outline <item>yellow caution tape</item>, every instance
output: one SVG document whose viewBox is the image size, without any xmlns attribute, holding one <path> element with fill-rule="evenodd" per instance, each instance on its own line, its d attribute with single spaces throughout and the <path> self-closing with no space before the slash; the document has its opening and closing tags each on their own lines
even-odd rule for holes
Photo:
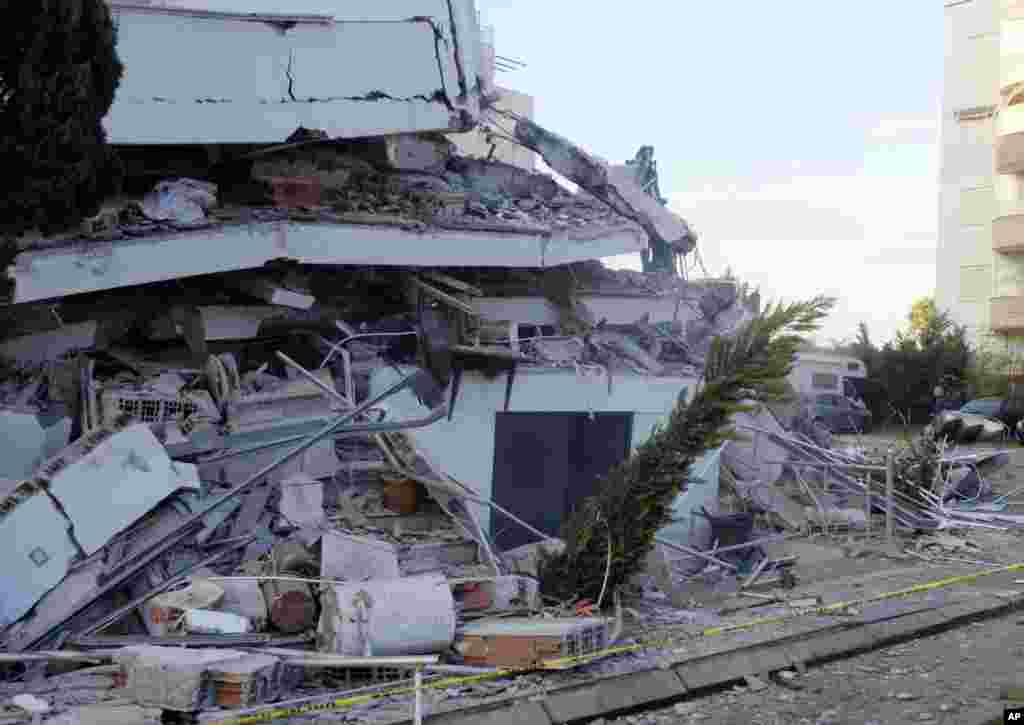
<svg viewBox="0 0 1024 725">
<path fill-rule="evenodd" d="M 760 618 L 737 624 L 707 628 L 695 634 L 697 638 L 711 637 L 754 628 L 767 624 L 773 624 L 808 615 L 833 614 L 853 607 L 970 582 L 986 576 L 1024 570 L 1023 562 L 963 575 L 953 576 L 866 598 L 811 608 L 803 608 L 787 614 Z M 584 664 L 603 657 L 646 649 L 661 648 L 678 645 L 678 640 L 648 640 L 637 643 L 608 648 L 583 655 L 546 660 L 534 666 L 503 669 L 474 675 L 441 679 L 422 684 L 420 690 L 437 689 L 458 686 L 540 670 L 565 669 L 572 665 Z M 207 723 L 203 725 L 248 725 L 280 719 L 347 708 L 388 697 L 415 694 L 415 686 L 405 686 L 379 692 L 290 707 L 275 707 L 256 713 Z"/>
</svg>

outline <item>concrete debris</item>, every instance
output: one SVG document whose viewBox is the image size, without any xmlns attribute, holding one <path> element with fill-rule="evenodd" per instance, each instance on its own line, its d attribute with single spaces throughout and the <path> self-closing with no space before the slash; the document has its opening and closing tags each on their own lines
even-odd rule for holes
<svg viewBox="0 0 1024 725">
<path fill-rule="evenodd" d="M 148 627 L 150 634 L 158 636 L 167 634 L 182 621 L 182 619 L 190 609 L 212 609 L 224 602 L 225 590 L 219 584 L 207 580 L 194 578 L 183 588 L 155 596 L 141 608 L 141 614 Z"/>
<path fill-rule="evenodd" d="M 245 634 L 252 631 L 253 627 L 252 623 L 245 617 L 227 612 L 191 608 L 184 611 L 182 623 L 185 631 L 192 634 Z"/>
<path fill-rule="evenodd" d="M 456 630 L 456 613 L 451 588 L 442 576 L 426 575 L 390 580 L 376 580 L 323 588 L 321 600 L 322 612 L 318 629 L 318 647 L 320 651 L 344 655 L 385 656 L 434 653 L 447 650 L 454 641 Z"/>
<path fill-rule="evenodd" d="M 551 558 L 563 552 L 565 548 L 564 541 L 557 539 L 550 539 L 530 544 L 523 545 L 503 552 L 503 557 L 513 571 L 520 575 L 537 577 L 540 567 L 545 558 Z"/>
<path fill-rule="evenodd" d="M 211 706 L 217 701 L 216 688 L 210 668 L 227 661 L 240 659 L 247 656 L 245 652 L 226 649 L 218 649 L 202 651 L 171 647 L 140 646 L 122 648 L 113 659 L 123 668 L 125 675 L 125 696 L 136 704 L 180 712 L 195 712 Z"/>
<path fill-rule="evenodd" d="M 625 166 L 612 167 L 594 158 L 569 141 L 522 117 L 516 123 L 514 131 L 516 139 L 539 154 L 550 167 L 606 203 L 619 214 L 638 223 L 652 240 L 665 243 L 678 254 L 687 254 L 695 247 L 696 237 L 686 223 L 641 189 L 632 170 Z"/>
<path fill-rule="evenodd" d="M 389 132 L 339 140 L 336 133 L 299 128 L 286 142 L 122 146 L 132 195 L 105 200 L 100 214 L 53 236 L 24 235 L 7 275 L 14 288 L 0 311 L 0 429 L 9 454 L 0 458 L 0 546 L 8 553 L 0 578 L 0 647 L 16 678 L 37 667 L 11 694 L 52 696 L 57 722 L 119 722 L 196 717 L 283 700 L 300 687 L 322 689 L 324 669 L 356 687 L 393 680 L 426 664 L 462 672 L 497 667 L 569 668 L 546 660 L 603 653 L 623 632 L 621 605 L 614 620 L 596 611 L 608 601 L 548 603 L 539 592 L 544 561 L 564 551 L 565 542 L 551 538 L 600 477 L 697 388 L 713 337 L 734 334 L 756 314 L 758 302 L 731 280 L 687 280 L 680 273 L 613 271 L 598 260 L 660 246 L 674 256 L 692 253 L 697 237 L 628 167 L 608 164 L 522 118 L 514 135 L 582 189 L 569 192 L 554 176 L 490 158 L 467 157 L 440 133 Z M 655 583 L 671 590 L 687 565 L 716 598 L 792 576 L 793 555 L 777 551 L 751 515 L 725 511 L 718 472 L 728 470 L 753 506 L 774 506 L 753 484 L 791 500 L 781 486 L 805 441 L 762 410 L 736 421 L 770 433 L 712 453 L 682 482 Z M 80 679 L 131 703 L 75 702 L 59 678 L 82 666 Z M 957 460 L 961 494 L 996 463 Z M 460 62 L 477 51 L 433 27 L 428 49 L 450 47 Z M 802 530 L 819 521 L 803 499 L 785 525 Z M 550 480 L 538 481 L 524 463 L 553 460 Z M 836 496 L 819 510 L 849 512 L 855 504 Z M 503 426 L 520 415 L 526 436 Z M 174 169 L 154 188 L 155 169 Z M 110 672 L 90 669 L 110 658 Z"/>
<path fill-rule="evenodd" d="M 236 285 L 240 291 L 264 301 L 268 304 L 289 307 L 304 310 L 308 310 L 317 302 L 313 296 L 281 287 L 266 279 L 254 278 L 237 280 Z"/>
<path fill-rule="evenodd" d="M 11 697 L 11 704 L 22 709 L 32 715 L 42 714 L 50 711 L 50 706 L 46 701 L 34 696 L 30 694 L 24 694 Z"/>
<path fill-rule="evenodd" d="M 153 221 L 170 222 L 176 225 L 189 226 L 205 223 L 207 212 L 217 204 L 217 188 L 215 184 L 188 178 L 160 181 L 152 191 L 145 196 L 141 205 L 142 214 L 148 219 Z"/>
</svg>

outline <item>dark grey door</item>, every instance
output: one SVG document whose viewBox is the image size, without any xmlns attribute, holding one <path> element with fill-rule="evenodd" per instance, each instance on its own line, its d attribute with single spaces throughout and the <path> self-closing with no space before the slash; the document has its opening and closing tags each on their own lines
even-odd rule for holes
<svg viewBox="0 0 1024 725">
<path fill-rule="evenodd" d="M 555 413 L 503 412 L 496 414 L 495 448 L 492 496 L 495 502 L 544 533 L 557 536 L 570 511 L 595 490 L 598 479 L 628 455 L 632 436 L 633 413 L 598 413 L 592 418 L 587 413 Z M 491 517 L 491 532 L 499 549 L 504 550 L 535 541 L 536 537 L 498 512 L 493 510 Z"/>
</svg>

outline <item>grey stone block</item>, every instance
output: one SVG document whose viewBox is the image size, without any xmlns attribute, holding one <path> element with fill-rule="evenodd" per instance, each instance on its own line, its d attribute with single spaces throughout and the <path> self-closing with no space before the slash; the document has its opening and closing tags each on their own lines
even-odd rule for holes
<svg viewBox="0 0 1024 725">
<path fill-rule="evenodd" d="M 765 646 L 767 647 L 746 647 L 720 653 L 682 663 L 676 666 L 675 671 L 686 687 L 690 689 L 697 689 L 723 683 L 732 680 L 790 667 L 791 661 L 784 647 Z"/>
<path fill-rule="evenodd" d="M 588 717 L 596 717 L 603 714 L 682 696 L 687 690 L 672 670 L 655 670 L 614 677 L 587 685 L 557 691 L 550 694 L 544 703 L 553 723 L 565 723 Z"/>
<path fill-rule="evenodd" d="M 550 725 L 552 721 L 547 711 L 540 703 L 518 700 L 490 710 L 475 708 L 444 713 L 426 717 L 424 721 L 434 725 Z"/>
</svg>

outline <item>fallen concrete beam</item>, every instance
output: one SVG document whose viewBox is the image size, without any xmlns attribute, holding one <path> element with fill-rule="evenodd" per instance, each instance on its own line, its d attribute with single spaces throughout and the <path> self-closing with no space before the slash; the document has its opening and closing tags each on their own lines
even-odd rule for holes
<svg viewBox="0 0 1024 725">
<path fill-rule="evenodd" d="M 520 233 L 509 223 L 507 230 L 495 231 L 430 229 L 409 231 L 398 226 L 367 223 L 254 222 L 248 225 L 230 225 L 113 242 L 91 242 L 88 251 L 78 242 L 56 248 L 21 252 L 8 273 L 16 285 L 12 303 L 23 303 L 160 281 L 246 269 L 256 269 L 273 260 L 288 259 L 311 265 L 371 265 L 417 267 L 537 267 L 554 266 L 640 251 L 645 247 L 644 232 L 625 219 L 621 225 L 553 231 L 547 228 Z"/>
<path fill-rule="evenodd" d="M 549 131 L 527 119 L 521 118 L 516 122 L 514 133 L 517 140 L 540 155 L 550 167 L 610 206 L 621 215 L 638 223 L 647 233 L 651 243 L 662 242 L 679 254 L 686 254 L 694 248 L 696 241 L 695 235 L 684 220 L 664 207 L 637 184 L 633 171 L 625 166 L 613 167 L 591 156 L 568 140 Z"/>
</svg>

